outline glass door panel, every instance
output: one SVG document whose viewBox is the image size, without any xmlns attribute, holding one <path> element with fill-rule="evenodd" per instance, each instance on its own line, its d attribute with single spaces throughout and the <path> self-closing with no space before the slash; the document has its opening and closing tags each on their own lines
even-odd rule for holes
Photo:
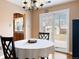
<svg viewBox="0 0 79 59">
<path fill-rule="evenodd" d="M 64 48 L 66 52 L 68 51 L 69 47 L 69 9 L 64 9 L 66 10 L 62 10 L 48 13 L 40 14 L 40 18 L 39 23 L 40 21 L 39 26 L 39 31 L 44 32 L 49 32 L 50 34 L 50 39 L 48 40 L 53 40 L 51 41 L 55 42 L 55 47 L 59 48 Z M 61 49 L 61 50 L 62 50 L 63 49 Z"/>
</svg>

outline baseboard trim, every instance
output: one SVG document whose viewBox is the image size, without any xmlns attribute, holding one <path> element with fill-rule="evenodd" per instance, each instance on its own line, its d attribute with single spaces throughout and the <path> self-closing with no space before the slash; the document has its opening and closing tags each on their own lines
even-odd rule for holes
<svg viewBox="0 0 79 59">
<path fill-rule="evenodd" d="M 65 54 L 72 55 L 72 52 L 66 52 L 58 51 L 54 50 L 57 52 Z"/>
<path fill-rule="evenodd" d="M 66 52 L 58 51 L 54 51 L 57 52 L 65 54 L 69 54 Z"/>
</svg>

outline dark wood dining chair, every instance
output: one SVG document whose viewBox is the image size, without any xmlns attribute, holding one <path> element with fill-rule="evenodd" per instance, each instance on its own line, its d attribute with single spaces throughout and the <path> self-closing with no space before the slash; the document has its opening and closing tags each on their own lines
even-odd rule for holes
<svg viewBox="0 0 79 59">
<path fill-rule="evenodd" d="M 44 39 L 49 40 L 49 33 L 41 32 L 40 31 L 38 35 L 39 39 Z"/>
<path fill-rule="evenodd" d="M 4 56 L 5 59 L 18 59 L 16 56 L 16 54 L 14 44 L 13 37 L 1 37 L 1 41 L 3 50 Z"/>
<path fill-rule="evenodd" d="M 43 32 L 39 32 L 38 36 L 40 40 L 41 39 L 49 40 L 49 33 Z M 45 57 L 41 57 L 41 59 L 45 59 Z M 47 57 L 46 57 L 47 59 L 49 58 Z"/>
</svg>

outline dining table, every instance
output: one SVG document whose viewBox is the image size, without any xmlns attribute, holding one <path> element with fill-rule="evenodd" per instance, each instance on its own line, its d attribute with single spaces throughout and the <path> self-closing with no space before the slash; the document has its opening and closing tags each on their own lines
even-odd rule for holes
<svg viewBox="0 0 79 59">
<path fill-rule="evenodd" d="M 31 40 L 36 40 L 36 42 L 34 43 L 30 43 L 29 44 L 28 39 L 24 39 L 24 40 L 15 41 L 14 44 L 15 44 L 16 54 L 17 55 L 19 59 L 27 59 L 25 58 L 34 59 L 32 58 L 37 59 L 43 57 L 48 57 L 50 55 L 48 54 L 53 54 L 54 52 L 54 43 L 52 41 L 48 40 L 37 39 L 33 39 Z"/>
</svg>

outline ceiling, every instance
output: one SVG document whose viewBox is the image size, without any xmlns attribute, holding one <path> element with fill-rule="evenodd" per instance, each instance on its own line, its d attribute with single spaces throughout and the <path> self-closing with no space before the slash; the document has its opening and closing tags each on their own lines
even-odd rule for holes
<svg viewBox="0 0 79 59">
<path fill-rule="evenodd" d="M 43 4 L 44 2 L 44 7 L 48 7 L 52 5 L 56 5 L 69 2 L 75 1 L 76 0 L 36 0 L 40 2 L 41 1 Z M 21 7 L 23 7 L 23 3 L 22 2 L 26 0 L 7 0 L 8 1 Z M 51 3 L 47 3 L 47 1 L 51 1 Z M 31 0 L 27 0 L 25 1 L 29 2 Z"/>
</svg>

